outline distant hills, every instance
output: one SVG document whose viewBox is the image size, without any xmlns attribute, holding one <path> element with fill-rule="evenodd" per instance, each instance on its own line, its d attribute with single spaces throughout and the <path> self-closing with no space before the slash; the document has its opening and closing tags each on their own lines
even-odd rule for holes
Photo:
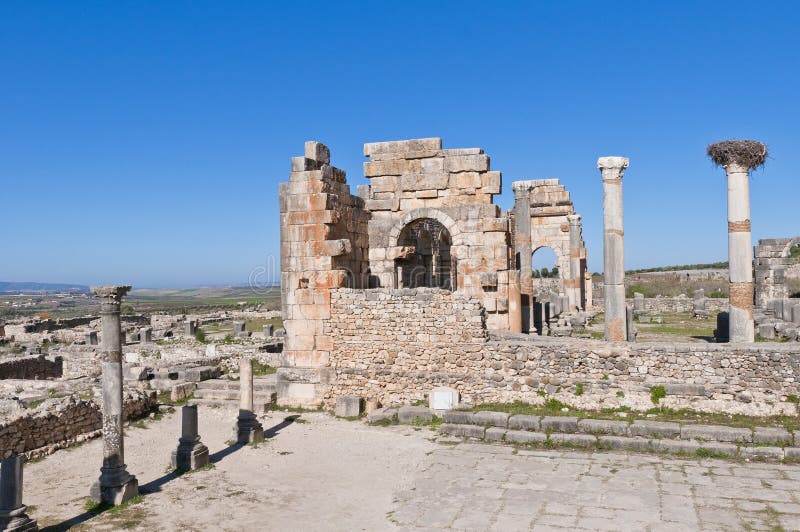
<svg viewBox="0 0 800 532">
<path fill-rule="evenodd" d="M 0 293 L 27 293 L 58 292 L 73 292 L 88 293 L 90 287 L 76 284 L 50 283 L 26 282 L 6 282 L 0 281 Z"/>
</svg>

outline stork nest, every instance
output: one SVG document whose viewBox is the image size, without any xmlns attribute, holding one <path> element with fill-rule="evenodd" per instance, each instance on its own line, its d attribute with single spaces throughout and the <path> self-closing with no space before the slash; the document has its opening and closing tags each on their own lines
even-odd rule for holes
<svg viewBox="0 0 800 532">
<path fill-rule="evenodd" d="M 767 146 L 761 142 L 749 140 L 726 140 L 708 146 L 707 151 L 709 156 L 715 164 L 725 167 L 731 164 L 743 166 L 749 169 L 756 168 L 764 164 L 768 155 Z"/>
</svg>

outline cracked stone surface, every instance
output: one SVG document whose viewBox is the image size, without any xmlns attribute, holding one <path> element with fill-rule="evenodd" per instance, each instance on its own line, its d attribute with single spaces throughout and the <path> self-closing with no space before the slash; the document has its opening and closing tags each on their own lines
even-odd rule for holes
<svg viewBox="0 0 800 532">
<path fill-rule="evenodd" d="M 800 530 L 800 466 L 776 463 L 752 463 L 730 460 L 664 457 L 650 454 L 556 450 L 517 450 L 506 444 L 466 443 L 456 438 L 439 438 L 427 427 L 395 426 L 376 428 L 318 413 L 301 413 L 299 423 L 285 423 L 286 413 L 275 412 L 260 418 L 270 439 L 256 447 L 229 448 L 227 444 L 236 410 L 199 408 L 199 430 L 214 462 L 213 468 L 176 476 L 164 472 L 180 434 L 180 412 L 125 430 L 126 462 L 145 492 L 141 501 L 119 511 L 87 516 L 84 507 L 91 483 L 98 477 L 103 445 L 99 439 L 25 466 L 24 502 L 29 505 L 29 515 L 51 530 L 173 530 L 504 530 L 781 530 Z"/>
</svg>

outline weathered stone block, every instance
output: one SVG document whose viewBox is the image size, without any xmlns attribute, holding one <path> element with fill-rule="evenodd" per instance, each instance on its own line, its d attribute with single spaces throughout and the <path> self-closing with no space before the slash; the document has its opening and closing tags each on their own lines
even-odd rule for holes
<svg viewBox="0 0 800 532">
<path fill-rule="evenodd" d="M 628 430 L 629 424 L 626 422 L 609 420 L 587 419 L 583 419 L 578 422 L 578 428 L 581 432 L 592 433 L 597 433 L 619 435 L 626 435 L 630 432 Z"/>
<path fill-rule="evenodd" d="M 791 445 L 793 438 L 791 433 L 785 429 L 768 427 L 755 427 L 753 437 L 753 442 L 758 443 L 770 443 L 784 446 L 787 445 Z"/>
<path fill-rule="evenodd" d="M 516 443 L 542 443 L 547 441 L 547 434 L 540 432 L 535 432 L 524 430 L 507 430 L 505 436 L 505 441 Z"/>
<path fill-rule="evenodd" d="M 707 441 L 738 442 L 751 442 L 753 437 L 753 432 L 749 429 L 722 426 L 704 425 L 684 425 L 681 429 L 681 439 L 695 439 Z"/>
<path fill-rule="evenodd" d="M 441 150 L 442 142 L 442 138 L 424 138 L 420 139 L 413 139 L 401 141 L 395 141 L 368 143 L 364 143 L 364 150 L 363 154 L 368 157 L 374 154 L 393 152 L 413 152 L 420 151 Z"/>
<path fill-rule="evenodd" d="M 341 396 L 336 398 L 335 415 L 339 417 L 356 417 L 360 415 L 361 411 L 361 400 L 359 397 L 351 396 Z"/>
<path fill-rule="evenodd" d="M 430 422 L 434 416 L 431 410 L 425 407 L 417 406 L 404 406 L 399 408 L 398 413 L 398 419 L 400 423 L 408 424 L 417 421 Z"/>
<path fill-rule="evenodd" d="M 650 421 L 646 420 L 636 420 L 628 427 L 629 433 L 633 436 L 655 437 L 662 438 L 676 438 L 680 436 L 681 432 L 681 428 L 678 423 Z"/>
<path fill-rule="evenodd" d="M 444 412 L 442 417 L 444 423 L 453 424 L 474 424 L 473 416 L 473 412 L 469 411 L 449 410 L 451 411 Z"/>
<path fill-rule="evenodd" d="M 533 431 L 538 431 L 540 427 L 540 416 L 526 415 L 514 415 L 509 417 L 508 422 L 508 428 L 511 429 Z"/>
<path fill-rule="evenodd" d="M 497 427 L 490 427 L 486 429 L 484 438 L 489 441 L 502 441 L 505 439 L 506 431 L 505 429 Z"/>
<path fill-rule="evenodd" d="M 464 425 L 443 423 L 440 427 L 440 433 L 457 436 L 475 438 L 483 439 L 484 437 L 486 428 L 481 425 Z"/>
<path fill-rule="evenodd" d="M 452 173 L 463 172 L 485 172 L 489 170 L 489 156 L 480 154 L 482 155 L 445 156 L 445 170 Z"/>
<path fill-rule="evenodd" d="M 380 408 L 371 412 L 367 416 L 367 422 L 372 423 L 391 422 L 396 418 L 398 410 L 397 408 Z"/>
<path fill-rule="evenodd" d="M 596 446 L 598 440 L 595 436 L 584 434 L 558 433 L 549 433 L 549 439 L 555 443 L 579 447 L 584 447 L 588 448 Z"/>
<path fill-rule="evenodd" d="M 510 414 L 501 412 L 480 411 L 482 412 L 476 412 L 473 416 L 473 422 L 477 424 L 501 427 L 507 427 Z"/>
<path fill-rule="evenodd" d="M 578 417 L 547 416 L 542 418 L 540 422 L 541 430 L 548 432 L 575 432 L 578 428 Z"/>
<path fill-rule="evenodd" d="M 645 438 L 633 437 L 609 436 L 600 436 L 598 439 L 598 445 L 602 448 L 616 450 L 625 450 L 648 451 L 652 450 L 651 441 Z"/>
<path fill-rule="evenodd" d="M 783 460 L 785 456 L 784 449 L 780 447 L 764 446 L 755 447 L 745 446 L 741 446 L 739 449 L 739 453 L 741 457 L 753 459 Z"/>
</svg>

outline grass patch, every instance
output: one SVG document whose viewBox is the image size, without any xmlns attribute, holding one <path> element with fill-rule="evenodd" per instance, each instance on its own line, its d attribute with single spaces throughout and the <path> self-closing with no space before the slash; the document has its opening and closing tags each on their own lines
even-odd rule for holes
<svg viewBox="0 0 800 532">
<path fill-rule="evenodd" d="M 577 383 L 576 386 L 574 393 L 575 396 L 579 396 L 583 395 L 584 391 L 584 387 L 583 383 Z"/>
<path fill-rule="evenodd" d="M 657 405 L 661 399 L 666 398 L 666 391 L 664 386 L 655 386 L 651 387 L 650 392 L 650 397 L 652 402 Z"/>
<path fill-rule="evenodd" d="M 274 374 L 277 372 L 277 369 L 273 367 L 266 364 L 263 364 L 257 360 L 253 360 L 253 376 L 264 376 Z"/>
</svg>

